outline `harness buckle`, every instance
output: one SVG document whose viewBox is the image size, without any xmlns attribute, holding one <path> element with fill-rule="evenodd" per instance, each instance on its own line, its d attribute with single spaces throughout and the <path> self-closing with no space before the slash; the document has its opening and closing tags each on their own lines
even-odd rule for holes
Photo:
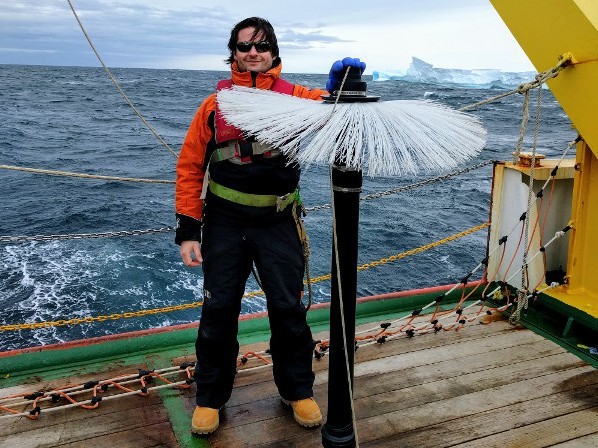
<svg viewBox="0 0 598 448">
<path fill-rule="evenodd" d="M 278 196 L 276 200 L 276 211 L 279 212 L 285 209 L 289 203 L 289 198 L 291 195 L 295 195 L 295 192 L 291 192 L 282 196 Z"/>
<path fill-rule="evenodd" d="M 283 211 L 287 206 L 293 202 L 294 202 L 297 197 L 297 192 L 296 190 L 281 196 L 277 196 L 276 199 L 276 211 L 277 213 Z"/>
</svg>

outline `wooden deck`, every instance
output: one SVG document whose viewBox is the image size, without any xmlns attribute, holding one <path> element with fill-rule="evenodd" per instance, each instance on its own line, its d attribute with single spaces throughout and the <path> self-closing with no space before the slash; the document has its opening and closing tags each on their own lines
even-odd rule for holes
<svg viewBox="0 0 598 448">
<path fill-rule="evenodd" d="M 565 448 L 598 446 L 598 371 L 552 342 L 522 328 L 514 328 L 503 320 L 487 325 L 469 325 L 462 330 L 423 335 L 359 349 L 356 354 L 355 379 L 355 408 L 358 425 L 358 439 L 361 447 L 501 447 L 554 447 Z M 41 416 L 35 422 L 25 418 L 0 420 L 0 448 L 50 447 L 158 447 L 203 446 L 222 447 L 321 447 L 320 429 L 303 429 L 295 423 L 288 408 L 281 404 L 269 368 L 249 374 L 239 374 L 233 396 L 221 414 L 221 427 L 209 439 L 186 435 L 187 441 L 181 441 L 181 431 L 186 433 L 194 403 L 194 388 L 184 393 L 170 392 L 182 405 L 183 422 L 175 422 L 163 404 L 164 394 L 152 394 L 147 398 L 135 396 L 103 403 L 95 410 L 71 409 Z M 327 405 L 327 357 L 313 363 L 316 374 L 315 396 L 325 416 Z M 88 376 L 26 387 L 28 391 L 74 381 L 86 380 Z M 0 390 L 0 397 L 20 392 L 17 388 Z M 117 372 L 106 372 L 93 377 L 107 378 Z M 243 348 L 249 350 L 263 348 L 263 344 Z"/>
</svg>

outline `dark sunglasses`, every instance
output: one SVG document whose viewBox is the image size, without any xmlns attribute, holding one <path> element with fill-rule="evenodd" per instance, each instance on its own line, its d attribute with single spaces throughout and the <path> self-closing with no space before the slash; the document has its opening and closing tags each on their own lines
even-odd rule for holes
<svg viewBox="0 0 598 448">
<path fill-rule="evenodd" d="M 267 41 L 262 41 L 252 42 L 245 41 L 241 42 L 236 42 L 236 49 L 241 52 L 249 52 L 253 45 L 258 53 L 262 53 L 267 52 L 271 50 L 271 44 Z"/>
</svg>

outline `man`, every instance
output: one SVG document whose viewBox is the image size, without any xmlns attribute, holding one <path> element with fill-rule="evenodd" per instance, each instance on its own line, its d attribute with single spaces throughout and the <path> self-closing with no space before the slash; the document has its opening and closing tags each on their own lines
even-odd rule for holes
<svg viewBox="0 0 598 448">
<path fill-rule="evenodd" d="M 305 265 L 304 253 L 293 211 L 298 207 L 298 188 L 300 169 L 296 164 L 288 164 L 288 159 L 278 151 L 244 137 L 242 131 L 228 124 L 219 113 L 215 92 L 203 102 L 192 121 L 180 153 L 177 166 L 176 204 L 177 220 L 176 240 L 185 266 L 196 267 L 203 263 L 204 281 L 203 307 L 196 345 L 197 362 L 195 372 L 197 388 L 196 406 L 192 421 L 192 431 L 199 434 L 208 434 L 216 430 L 219 424 L 219 411 L 230 398 L 235 377 L 239 345 L 237 340 L 238 320 L 246 281 L 255 262 L 266 297 L 271 331 L 270 348 L 275 383 L 284 403 L 292 407 L 295 420 L 304 427 L 318 426 L 323 418 L 313 396 L 312 356 L 314 345 L 310 329 L 306 322 L 306 310 L 301 300 Z M 230 51 L 231 79 L 218 82 L 217 91 L 233 84 L 271 90 L 304 98 L 319 99 L 326 91 L 291 84 L 280 78 L 281 62 L 275 33 L 268 20 L 252 17 L 240 22 L 232 29 L 228 46 Z M 337 87 L 344 65 L 365 66 L 347 57 L 348 63 L 340 63 L 327 85 Z"/>
</svg>

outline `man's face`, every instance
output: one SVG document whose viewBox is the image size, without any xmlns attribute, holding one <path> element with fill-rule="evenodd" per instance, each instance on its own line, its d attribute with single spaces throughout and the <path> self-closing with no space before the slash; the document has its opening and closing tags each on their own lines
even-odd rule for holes
<svg viewBox="0 0 598 448">
<path fill-rule="evenodd" d="M 251 46 L 248 52 L 243 52 L 236 49 L 233 56 L 238 65 L 239 71 L 267 72 L 272 67 L 273 61 L 272 51 L 258 52 L 255 46 Z M 252 39 L 253 34 L 255 29 L 252 26 L 239 31 L 238 35 L 237 42 L 260 42 L 265 40 L 264 34 L 260 32 Z"/>
</svg>

